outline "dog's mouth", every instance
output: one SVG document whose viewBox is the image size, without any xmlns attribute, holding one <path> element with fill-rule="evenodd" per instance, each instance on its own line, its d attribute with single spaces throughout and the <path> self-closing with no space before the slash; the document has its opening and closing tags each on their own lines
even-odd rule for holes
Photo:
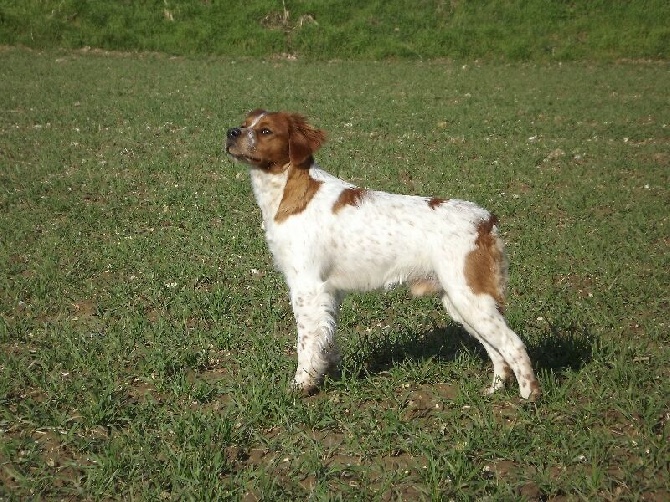
<svg viewBox="0 0 670 502">
<path fill-rule="evenodd" d="M 230 146 L 226 146 L 226 153 L 230 156 L 239 161 L 250 164 L 262 164 L 262 159 L 247 154 L 235 152 L 231 151 Z"/>
</svg>

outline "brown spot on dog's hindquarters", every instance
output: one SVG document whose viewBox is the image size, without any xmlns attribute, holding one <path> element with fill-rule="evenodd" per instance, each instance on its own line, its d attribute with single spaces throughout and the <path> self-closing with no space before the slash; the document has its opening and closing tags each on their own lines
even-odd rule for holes
<svg viewBox="0 0 670 502">
<path fill-rule="evenodd" d="M 486 294 L 494 299 L 499 310 L 504 309 L 504 288 L 505 276 L 504 258 L 501 242 L 493 230 L 498 221 L 495 215 L 491 215 L 488 219 L 480 221 L 477 228 L 478 233 L 475 243 L 475 249 L 469 252 L 465 259 L 464 274 L 468 285 L 473 292 L 478 295 Z"/>
<path fill-rule="evenodd" d="M 366 194 L 367 190 L 360 188 L 348 188 L 343 190 L 340 194 L 338 198 L 332 207 L 332 211 L 335 215 L 346 206 L 358 206 Z"/>
</svg>

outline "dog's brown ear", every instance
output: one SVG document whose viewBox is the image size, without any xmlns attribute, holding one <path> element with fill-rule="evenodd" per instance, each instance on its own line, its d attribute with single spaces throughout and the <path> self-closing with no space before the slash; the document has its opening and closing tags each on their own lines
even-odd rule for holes
<svg viewBox="0 0 670 502">
<path fill-rule="evenodd" d="M 301 166 L 307 162 L 311 161 L 313 153 L 315 153 L 326 140 L 325 132 L 310 125 L 304 116 L 297 114 L 291 114 L 289 117 L 289 155 L 290 161 L 293 166 Z"/>
</svg>

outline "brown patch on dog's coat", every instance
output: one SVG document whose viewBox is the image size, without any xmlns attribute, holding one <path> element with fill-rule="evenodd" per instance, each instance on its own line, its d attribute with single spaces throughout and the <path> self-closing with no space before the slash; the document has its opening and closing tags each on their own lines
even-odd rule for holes
<svg viewBox="0 0 670 502">
<path fill-rule="evenodd" d="M 343 190 L 338 198 L 332 207 L 332 211 L 335 215 L 347 205 L 354 206 L 358 206 L 361 202 L 367 192 L 365 189 L 359 188 L 348 188 Z"/>
<path fill-rule="evenodd" d="M 288 177 L 283 193 L 283 196 L 274 219 L 278 224 L 284 221 L 290 216 L 298 214 L 304 211 L 323 183 L 310 177 L 308 169 L 296 168 L 291 165 L 289 168 Z"/>
<path fill-rule="evenodd" d="M 309 168 L 313 161 L 313 155 L 327 139 L 324 131 L 313 127 L 309 124 L 303 115 L 292 113 L 290 114 L 278 112 L 281 117 L 285 117 L 289 124 L 289 137 L 288 141 L 289 153 L 289 160 L 294 167 L 305 167 Z"/>
<path fill-rule="evenodd" d="M 478 235 L 475 241 L 475 249 L 468 253 L 465 260 L 464 272 L 467 284 L 476 295 L 486 294 L 493 297 L 500 312 L 504 307 L 504 299 L 502 278 L 504 258 L 497 236 L 493 234 L 493 228 L 498 222 L 496 215 L 492 215 L 486 220 L 482 220 L 477 227 Z"/>
<path fill-rule="evenodd" d="M 426 278 L 424 279 L 416 280 L 409 283 L 410 290 L 413 296 L 418 297 L 433 294 L 440 293 L 444 290 L 438 280 L 434 278 Z"/>
<path fill-rule="evenodd" d="M 433 197 L 427 201 L 429 207 L 434 210 L 435 209 L 440 205 L 444 203 L 448 202 L 449 199 L 446 199 Z"/>
</svg>

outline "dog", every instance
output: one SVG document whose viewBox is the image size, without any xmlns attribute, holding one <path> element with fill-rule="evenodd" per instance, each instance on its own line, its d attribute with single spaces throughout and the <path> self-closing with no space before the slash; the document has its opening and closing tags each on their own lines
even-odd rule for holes
<svg viewBox="0 0 670 502">
<path fill-rule="evenodd" d="M 515 375 L 521 398 L 534 400 L 542 393 L 523 342 L 508 326 L 503 316 L 507 275 L 507 263 L 496 216 L 469 201 L 393 194 L 361 188 L 329 174 L 315 163 L 314 154 L 326 140 L 325 132 L 309 124 L 303 115 L 287 112 L 271 112 L 258 109 L 250 112 L 241 126 L 227 129 L 226 151 L 229 156 L 248 165 L 254 194 L 261 212 L 267 242 L 278 268 L 285 277 L 296 322 L 298 363 L 293 386 L 307 394 L 315 393 L 327 373 L 336 368 L 340 358 L 335 341 L 335 333 L 339 308 L 345 292 L 388 288 L 405 283 L 414 295 L 438 294 L 449 315 L 483 345 L 493 364 L 493 382 L 485 391 L 492 394 Z"/>
</svg>

